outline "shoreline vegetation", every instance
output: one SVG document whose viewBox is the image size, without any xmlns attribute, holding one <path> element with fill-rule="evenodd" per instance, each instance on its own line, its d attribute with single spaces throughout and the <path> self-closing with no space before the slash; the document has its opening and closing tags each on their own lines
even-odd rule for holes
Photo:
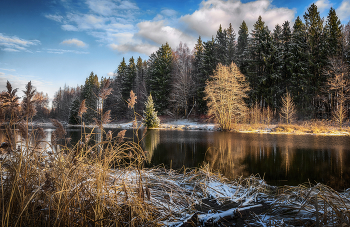
<svg viewBox="0 0 350 227">
<path fill-rule="evenodd" d="M 46 133 L 38 122 L 31 123 L 36 113 L 33 99 L 35 91 L 29 81 L 21 107 L 9 82 L 8 92 L 4 93 L 5 114 L 2 122 L 5 132 L 6 142 L 1 143 L 0 172 L 0 212 L 1 226 L 175 226 L 222 226 L 227 224 L 241 226 L 253 225 L 258 226 L 339 226 L 350 225 L 350 189 L 339 192 L 323 184 L 276 187 L 268 185 L 260 176 L 241 177 L 234 180 L 228 180 L 219 173 L 215 173 L 208 164 L 196 169 L 171 170 L 160 167 L 144 168 L 147 152 L 142 149 L 141 144 L 147 130 L 143 130 L 142 135 L 137 134 L 141 126 L 137 121 L 138 115 L 134 108 L 136 97 L 130 91 L 129 107 L 134 113 L 134 121 L 118 125 L 132 129 L 136 138 L 132 140 L 125 140 L 125 130 L 121 130 L 115 137 L 109 127 L 111 123 L 110 110 L 104 111 L 102 105 L 91 127 L 98 128 L 94 133 L 96 139 L 92 141 L 93 133 L 86 133 L 85 128 L 91 126 L 84 123 L 83 116 L 88 110 L 84 100 L 80 105 L 77 115 L 80 121 L 81 134 L 80 139 L 76 144 L 71 144 L 70 138 L 66 138 L 66 127 L 55 118 L 45 125 L 54 127 L 50 143 L 45 139 Z M 174 124 L 165 120 L 162 127 L 181 129 L 193 127 L 199 129 L 218 130 L 216 124 L 197 122 L 186 125 L 184 121 L 178 121 Z M 303 127 L 314 127 L 322 134 L 321 128 L 328 131 L 331 124 L 321 121 L 304 123 Z M 237 124 L 235 129 L 249 131 L 266 129 L 266 125 L 260 124 L 241 125 Z M 98 93 L 102 101 L 111 93 L 107 85 Z M 280 128 L 287 131 L 287 127 L 279 125 L 270 131 Z"/>
<path fill-rule="evenodd" d="M 332 136 L 350 136 L 350 127 L 348 126 L 339 127 L 334 125 L 334 123 L 320 120 L 318 121 L 306 121 L 290 124 L 272 123 L 268 125 L 266 124 L 236 124 L 234 128 L 231 132 L 246 133 L 275 134 L 309 135 Z M 222 131 L 217 123 L 210 123 L 200 122 L 196 119 L 192 120 L 171 120 L 167 119 L 166 121 L 160 123 L 158 127 L 153 129 L 168 130 L 197 130 L 218 131 Z M 110 129 L 127 129 L 144 128 L 142 122 L 138 121 L 137 128 L 134 124 L 134 120 L 129 122 L 104 124 L 103 127 Z M 30 125 L 46 128 L 55 128 L 51 122 L 34 122 Z M 83 125 L 76 125 L 65 124 L 65 127 L 72 128 L 81 128 Z M 93 128 L 97 126 L 92 124 L 84 126 L 88 128 Z"/>
</svg>

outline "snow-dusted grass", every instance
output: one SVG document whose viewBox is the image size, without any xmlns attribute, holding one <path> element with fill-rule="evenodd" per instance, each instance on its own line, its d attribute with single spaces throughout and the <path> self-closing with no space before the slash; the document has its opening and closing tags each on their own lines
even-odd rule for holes
<svg viewBox="0 0 350 227">
<path fill-rule="evenodd" d="M 304 121 L 291 124 L 245 124 L 236 124 L 233 131 L 244 133 L 278 134 L 296 134 L 301 135 L 305 134 L 312 135 L 337 136 L 346 136 L 350 135 L 350 127 L 346 126 L 341 128 L 337 127 L 333 122 L 321 120 L 312 120 L 310 121 Z M 215 131 L 220 130 L 218 124 L 212 123 L 205 123 L 184 119 L 179 120 L 171 120 L 160 124 L 158 129 L 177 130 L 200 130 Z M 131 122 L 119 123 L 112 123 L 103 125 L 105 128 L 114 129 L 131 129 L 135 128 L 132 120 Z M 34 124 L 40 127 L 53 127 L 52 123 L 36 123 Z M 137 124 L 137 128 L 143 128 L 141 120 Z M 94 128 L 97 125 L 86 125 L 86 127 Z M 70 127 L 82 127 L 79 125 L 67 125 Z"/>
</svg>

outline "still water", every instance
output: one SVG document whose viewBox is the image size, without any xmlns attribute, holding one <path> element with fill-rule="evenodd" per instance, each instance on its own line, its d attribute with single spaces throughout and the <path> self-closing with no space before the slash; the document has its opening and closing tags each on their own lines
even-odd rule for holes
<svg viewBox="0 0 350 227">
<path fill-rule="evenodd" d="M 266 180 L 269 185 L 296 185 L 308 182 L 314 184 L 318 182 L 326 184 L 337 190 L 342 190 L 350 187 L 350 137 L 344 136 L 287 135 L 221 132 L 203 131 L 152 130 L 148 130 L 144 138 L 140 143 L 147 152 L 148 167 L 164 164 L 168 168 L 178 169 L 184 167 L 198 167 L 208 164 L 214 171 L 218 171 L 230 179 L 253 174 L 258 174 Z M 78 141 L 81 134 L 79 129 L 67 129 L 67 137 L 72 137 L 72 144 Z M 132 137 L 134 131 L 128 130 L 125 137 Z M 121 129 L 112 129 L 115 136 Z M 53 130 L 47 129 L 49 139 Z"/>
</svg>

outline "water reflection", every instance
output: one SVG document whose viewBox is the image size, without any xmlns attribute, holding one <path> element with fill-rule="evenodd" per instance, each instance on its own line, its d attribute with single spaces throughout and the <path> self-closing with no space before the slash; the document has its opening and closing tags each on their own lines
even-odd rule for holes
<svg viewBox="0 0 350 227">
<path fill-rule="evenodd" d="M 156 149 L 160 142 L 160 131 L 158 130 L 148 130 L 143 139 L 143 147 L 146 152 L 147 163 L 151 163 L 152 158 L 154 154 L 155 149 Z"/>
<path fill-rule="evenodd" d="M 310 136 L 280 135 L 232 134 L 234 133 L 215 137 L 214 149 L 206 155 L 206 161 L 229 178 L 234 178 L 241 175 L 245 176 L 258 173 L 269 183 L 275 185 L 295 185 L 306 182 L 310 182 L 314 184 L 318 182 L 324 183 L 334 188 L 339 190 L 350 187 L 349 180 L 350 167 L 345 165 L 350 159 L 348 145 L 349 141 L 349 137 L 332 137 Z"/>
<path fill-rule="evenodd" d="M 310 181 L 312 184 L 319 182 L 326 184 L 338 190 L 350 187 L 350 158 L 349 137 L 341 136 L 332 137 L 307 135 L 279 135 L 234 133 L 199 131 L 148 130 L 144 138 L 140 143 L 147 152 L 147 167 L 163 164 L 163 165 L 177 169 L 184 167 L 198 167 L 208 163 L 214 171 L 218 171 L 230 179 L 253 174 L 259 174 L 271 185 L 296 185 Z M 71 145 L 75 144 L 79 141 L 81 134 L 80 128 L 67 129 L 67 137 L 71 137 Z M 47 137 L 47 142 L 50 140 L 53 129 L 46 129 Z M 133 138 L 134 130 L 127 130 L 126 137 Z M 92 140 L 100 141 L 104 138 L 92 135 Z M 121 129 L 109 129 L 113 131 L 115 137 Z M 0 142 L 5 141 L 5 136 L 0 132 Z M 41 143 L 45 150 L 49 143 Z M 139 138 L 142 138 L 143 132 L 139 130 Z"/>
</svg>

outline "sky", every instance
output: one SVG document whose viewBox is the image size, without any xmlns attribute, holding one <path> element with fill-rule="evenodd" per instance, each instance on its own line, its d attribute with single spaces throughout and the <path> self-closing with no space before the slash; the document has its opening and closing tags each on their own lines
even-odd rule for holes
<svg viewBox="0 0 350 227">
<path fill-rule="evenodd" d="M 271 31 L 277 23 L 281 25 L 287 20 L 293 23 L 297 16 L 303 17 L 308 7 L 313 3 L 317 5 L 322 17 L 326 18 L 331 7 L 335 9 L 342 24 L 347 24 L 350 19 L 350 0 L 320 0 L 316 1 L 306 0 L 286 0 L 276 1 L 262 0 L 258 1 L 244 0 L 178 0 L 172 1 L 152 0 L 0 0 L 0 91 L 6 90 L 6 80 L 10 81 L 13 87 L 19 89 L 18 95 L 22 96 L 26 85 L 30 80 L 38 91 L 47 93 L 51 99 L 59 88 L 65 86 L 75 87 L 83 84 L 92 71 L 100 77 L 113 77 L 115 71 L 124 56 L 127 63 L 131 56 L 145 60 L 163 44 L 168 42 L 174 50 L 182 42 L 193 48 L 199 36 L 205 41 L 215 36 L 220 24 L 226 29 L 231 22 L 237 35 L 242 21 L 246 22 L 250 31 L 260 15 Z"/>
</svg>

